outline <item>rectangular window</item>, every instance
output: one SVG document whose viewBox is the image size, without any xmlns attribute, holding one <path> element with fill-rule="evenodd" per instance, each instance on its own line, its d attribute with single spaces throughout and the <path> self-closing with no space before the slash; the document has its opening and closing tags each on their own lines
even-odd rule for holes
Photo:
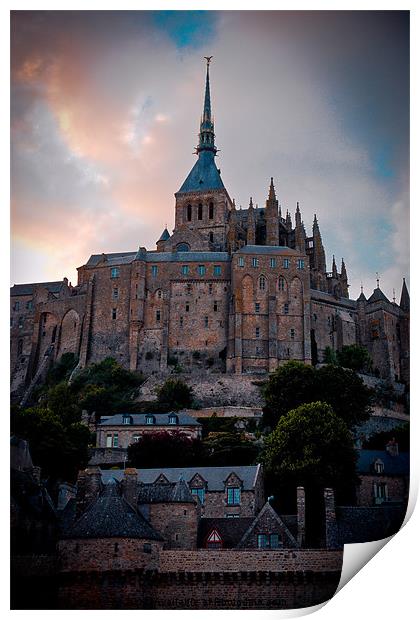
<svg viewBox="0 0 420 620">
<path fill-rule="evenodd" d="M 255 336 L 256 338 L 260 338 L 260 327 L 256 327 L 255 332 Z"/>
<path fill-rule="evenodd" d="M 206 271 L 205 266 L 203 265 L 199 265 L 198 268 L 198 273 L 200 276 L 204 276 Z"/>
<path fill-rule="evenodd" d="M 183 325 L 183 318 L 181 315 L 180 320 L 180 326 L 182 329 Z"/>
<path fill-rule="evenodd" d="M 106 437 L 106 447 L 112 447 L 112 434 L 110 433 L 108 433 Z"/>
<path fill-rule="evenodd" d="M 214 307 L 214 312 L 217 312 L 218 310 L 218 304 L 216 300 L 214 303 L 213 309 Z"/>
<path fill-rule="evenodd" d="M 134 434 L 132 438 L 133 438 L 133 442 L 137 442 L 139 441 L 141 436 L 139 435 L 141 434 Z"/>
<path fill-rule="evenodd" d="M 241 491 L 239 487 L 229 487 L 227 490 L 227 504 L 230 505 L 240 505 Z"/>
<path fill-rule="evenodd" d="M 277 534 L 270 534 L 270 548 L 274 549 L 279 547 L 279 535 Z"/>
<path fill-rule="evenodd" d="M 203 488 L 195 488 L 191 489 L 192 496 L 193 495 L 194 495 L 198 497 L 202 505 L 203 503 L 204 505 L 205 495 L 205 489 Z"/>
<path fill-rule="evenodd" d="M 290 265 L 290 260 L 288 258 L 284 258 L 283 261 L 283 267 L 286 269 L 288 269 Z"/>
<path fill-rule="evenodd" d="M 270 258 L 270 268 L 275 268 L 276 266 L 276 258 Z"/>
<path fill-rule="evenodd" d="M 267 534 L 258 534 L 257 538 L 258 544 L 258 548 L 263 549 L 268 548 L 269 546 L 269 539 Z"/>
<path fill-rule="evenodd" d="M 114 448 L 118 448 L 118 433 L 114 433 L 113 436 L 113 446 Z"/>
<path fill-rule="evenodd" d="M 209 294 L 212 294 L 213 292 L 213 287 L 212 283 L 209 283 Z"/>
<path fill-rule="evenodd" d="M 208 328 L 209 326 L 209 320 L 207 316 L 205 317 L 204 318 L 204 324 L 205 328 Z"/>
<path fill-rule="evenodd" d="M 189 312 L 190 308 L 189 303 L 186 303 L 185 306 L 185 311 L 188 312 Z"/>
<path fill-rule="evenodd" d="M 159 322 L 160 322 L 161 316 L 161 312 L 162 311 L 158 310 L 156 312 L 156 321 Z"/>
<path fill-rule="evenodd" d="M 244 267 L 244 257 L 238 257 L 238 267 Z"/>
<path fill-rule="evenodd" d="M 253 257 L 252 260 L 252 267 L 254 268 L 258 267 L 259 263 L 259 259 L 255 257 Z"/>
<path fill-rule="evenodd" d="M 31 310 L 33 309 L 33 300 L 32 302 L 31 300 L 26 303 L 26 309 Z"/>
<path fill-rule="evenodd" d="M 292 328 L 290 331 L 291 340 L 292 339 L 296 338 L 295 337 L 295 329 Z"/>
<path fill-rule="evenodd" d="M 114 288 L 113 291 L 113 299 L 118 299 L 119 295 L 119 292 L 117 288 Z"/>
<path fill-rule="evenodd" d="M 112 320 L 116 320 L 117 316 L 117 310 L 118 309 L 114 308 L 112 310 Z"/>
<path fill-rule="evenodd" d="M 304 269 L 304 260 L 302 259 L 298 259 L 297 263 L 298 263 L 297 265 L 298 269 Z"/>
<path fill-rule="evenodd" d="M 158 275 L 158 266 L 156 265 L 152 265 L 151 270 L 151 274 L 154 278 L 155 277 Z"/>
<path fill-rule="evenodd" d="M 20 309 L 20 302 L 18 301 L 17 300 L 14 304 L 13 308 L 16 312 L 17 311 Z"/>
<path fill-rule="evenodd" d="M 213 269 L 214 276 L 220 276 L 221 274 L 221 266 L 219 265 L 214 265 L 214 271 Z"/>
<path fill-rule="evenodd" d="M 182 268 L 182 275 L 188 275 L 189 273 L 189 266 L 187 265 L 183 265 Z"/>
<path fill-rule="evenodd" d="M 260 313 L 260 303 L 255 303 L 255 311 L 256 313 Z"/>
<path fill-rule="evenodd" d="M 119 268 L 117 267 L 113 267 L 115 268 L 111 268 L 111 278 L 114 279 L 119 277 Z"/>
<path fill-rule="evenodd" d="M 286 316 L 289 312 L 289 305 L 290 304 L 286 303 L 284 305 L 284 314 L 286 314 Z"/>
<path fill-rule="evenodd" d="M 24 320 L 22 316 L 20 316 L 18 322 L 18 326 L 19 328 L 23 328 L 24 322 Z"/>
</svg>

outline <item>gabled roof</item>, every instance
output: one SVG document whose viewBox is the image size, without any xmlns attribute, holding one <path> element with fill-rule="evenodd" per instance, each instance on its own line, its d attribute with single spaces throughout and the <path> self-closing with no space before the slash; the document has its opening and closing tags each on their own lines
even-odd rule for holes
<svg viewBox="0 0 420 620">
<path fill-rule="evenodd" d="M 196 502 L 186 482 L 181 479 L 175 483 L 155 482 L 148 484 L 141 484 L 140 483 L 137 504 L 169 503 L 196 503 Z"/>
<path fill-rule="evenodd" d="M 119 253 L 99 254 L 95 255 L 91 255 L 89 259 L 86 264 L 87 267 L 93 267 L 98 265 L 102 260 L 108 266 L 114 266 L 122 264 L 129 264 L 135 259 L 137 252 L 121 252 Z"/>
<path fill-rule="evenodd" d="M 159 239 L 158 238 L 158 242 L 163 241 L 165 241 L 169 239 L 170 238 L 170 234 L 166 227 L 165 228 L 162 233 Z"/>
<path fill-rule="evenodd" d="M 10 293 L 11 296 L 21 296 L 32 295 L 34 292 L 36 287 L 45 287 L 49 292 L 54 293 L 58 293 L 63 285 L 63 280 L 60 281 L 50 282 L 30 283 L 26 284 L 16 284 L 11 288 Z"/>
<path fill-rule="evenodd" d="M 146 417 L 150 415 L 155 417 L 155 426 L 169 426 L 173 428 L 184 425 L 193 426 L 201 426 L 201 424 L 193 417 L 181 411 L 177 412 L 161 413 L 126 413 L 116 414 L 112 416 L 102 418 L 98 426 L 146 426 L 150 427 L 151 425 L 146 424 Z M 170 417 L 176 415 L 178 419 L 178 425 L 169 424 Z M 123 418 L 126 416 L 132 418 L 132 424 L 128 425 L 123 425 Z"/>
<path fill-rule="evenodd" d="M 257 526 L 260 520 L 266 516 L 266 513 L 269 513 L 269 518 L 277 524 L 285 534 L 288 539 L 291 546 L 295 547 L 297 546 L 297 542 L 290 532 L 286 525 L 280 517 L 276 512 L 268 501 L 267 501 L 261 510 L 250 525 L 246 531 L 243 535 L 240 541 L 238 546 L 242 546 L 246 541 L 253 531 Z"/>
<path fill-rule="evenodd" d="M 357 470 L 359 474 L 369 474 L 374 473 L 373 467 L 376 460 L 379 459 L 383 462 L 384 466 L 383 475 L 409 475 L 409 453 L 402 452 L 395 456 L 392 456 L 387 450 L 360 450 L 359 452 L 357 464 Z"/>
<path fill-rule="evenodd" d="M 179 480 L 180 476 L 188 483 L 198 473 L 207 483 L 207 490 L 212 491 L 223 491 L 225 487 L 224 482 L 233 471 L 243 482 L 243 490 L 254 490 L 257 477 L 260 470 L 260 465 L 240 466 L 204 467 L 168 468 L 137 469 L 139 483 L 150 484 L 154 482 L 160 474 L 164 474 L 170 483 L 175 483 Z M 122 480 L 124 475 L 124 470 L 101 470 L 102 480 L 105 483 L 112 478 L 118 480 Z"/>
<path fill-rule="evenodd" d="M 215 164 L 214 157 L 214 153 L 210 151 L 202 151 L 199 155 L 198 159 L 179 190 L 177 193 L 183 193 L 213 190 L 221 190 L 225 189 L 221 177 L 220 173 Z"/>
<path fill-rule="evenodd" d="M 153 540 L 163 540 L 160 536 L 145 519 L 130 506 L 120 494 L 118 486 L 115 481 L 110 481 L 99 496 L 75 523 L 69 526 L 63 533 L 63 538 L 137 538 Z"/>
</svg>

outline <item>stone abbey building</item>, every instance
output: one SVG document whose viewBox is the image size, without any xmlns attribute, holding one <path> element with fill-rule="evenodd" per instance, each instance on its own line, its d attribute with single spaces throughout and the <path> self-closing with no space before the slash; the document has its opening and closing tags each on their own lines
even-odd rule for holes
<svg viewBox="0 0 420 620">
<path fill-rule="evenodd" d="M 326 346 L 336 350 L 345 345 L 356 343 L 366 346 L 372 356 L 376 374 L 387 380 L 409 382 L 409 295 L 404 281 L 399 305 L 388 300 L 378 286 L 368 299 L 361 293 L 357 300 L 351 299 L 344 260 L 339 270 L 333 258 L 331 271 L 327 269 L 325 252 L 316 216 L 310 234 L 306 233 L 298 203 L 293 221 L 290 213 L 281 210 L 272 178 L 265 207 L 255 207 L 251 198 L 248 209 L 238 209 L 225 187 L 215 161 L 216 149 L 210 97 L 209 69 L 208 65 L 196 163 L 175 195 L 175 227 L 171 235 L 165 228 L 153 251 L 140 246 L 137 251 L 93 255 L 78 270 L 78 284 L 72 287 L 68 281 L 14 285 L 11 290 L 11 350 L 12 394 L 22 401 L 50 364 L 66 352 L 75 352 L 81 367 L 111 355 L 127 368 L 148 374 L 163 371 L 176 359 L 185 366 L 206 365 L 222 372 L 255 374 L 272 371 L 289 360 L 300 360 L 306 363 L 322 361 Z"/>
</svg>

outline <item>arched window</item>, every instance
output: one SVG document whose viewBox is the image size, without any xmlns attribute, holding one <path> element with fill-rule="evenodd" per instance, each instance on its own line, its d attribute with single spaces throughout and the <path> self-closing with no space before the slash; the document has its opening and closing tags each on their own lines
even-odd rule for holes
<svg viewBox="0 0 420 620">
<path fill-rule="evenodd" d="M 176 247 L 177 252 L 186 252 L 190 251 L 190 247 L 187 243 L 181 242 L 183 243 L 179 243 Z"/>
<path fill-rule="evenodd" d="M 214 217 L 214 205 L 212 201 L 209 205 L 209 219 L 213 219 Z"/>
<path fill-rule="evenodd" d="M 198 206 L 198 220 L 202 220 L 203 218 L 203 205 L 200 203 Z"/>
<path fill-rule="evenodd" d="M 284 278 L 284 277 L 281 276 L 278 281 L 278 287 L 280 292 L 281 292 L 285 291 L 286 287 L 286 282 Z"/>
<path fill-rule="evenodd" d="M 191 221 L 192 219 L 192 208 L 190 204 L 188 204 L 187 207 L 187 221 Z"/>
<path fill-rule="evenodd" d="M 161 298 L 162 300 L 162 290 L 160 289 L 159 288 L 156 292 L 156 298 L 160 300 Z"/>
<path fill-rule="evenodd" d="M 262 292 L 263 291 L 266 289 L 266 278 L 264 276 L 260 276 L 259 279 L 259 288 Z"/>
</svg>

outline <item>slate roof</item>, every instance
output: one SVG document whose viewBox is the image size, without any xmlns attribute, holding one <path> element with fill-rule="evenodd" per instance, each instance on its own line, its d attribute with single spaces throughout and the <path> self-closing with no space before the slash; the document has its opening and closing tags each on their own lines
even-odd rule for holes
<svg viewBox="0 0 420 620">
<path fill-rule="evenodd" d="M 206 538 L 215 527 L 223 539 L 223 548 L 233 548 L 238 545 L 244 534 L 254 521 L 254 517 L 244 517 L 240 518 L 201 518 L 199 522 L 198 533 L 198 547 L 201 548 L 205 547 Z"/>
<path fill-rule="evenodd" d="M 379 301 L 384 301 L 388 303 L 391 303 L 384 294 L 379 287 L 377 287 L 369 298 L 367 302 L 367 303 L 371 303 Z"/>
<path fill-rule="evenodd" d="M 210 491 L 220 491 L 224 490 L 225 481 L 233 471 L 243 483 L 243 490 L 253 490 L 255 486 L 257 476 L 261 466 L 259 465 L 241 466 L 207 467 L 167 468 L 141 469 L 137 469 L 138 479 L 141 483 L 149 484 L 153 483 L 161 474 L 165 475 L 169 483 L 176 483 L 181 477 L 188 483 L 198 473 L 207 483 L 207 489 Z M 124 475 L 124 470 L 101 470 L 102 481 L 106 483 L 110 479 L 122 480 Z"/>
<path fill-rule="evenodd" d="M 105 256 L 107 265 L 111 266 L 119 264 L 127 264 L 131 262 L 135 259 L 137 252 L 122 252 L 118 253 L 102 254 L 91 255 L 89 259 L 86 264 L 86 266 L 91 267 L 96 266 Z"/>
<path fill-rule="evenodd" d="M 163 413 L 152 413 L 148 415 L 154 415 L 156 422 L 155 426 L 171 426 L 171 428 L 182 425 L 195 426 L 201 426 L 201 424 L 193 417 L 181 411 L 177 412 Z M 132 420 L 132 424 L 123 426 L 151 426 L 146 424 L 146 420 L 147 412 L 138 414 L 132 413 L 125 414 L 123 413 L 107 417 L 104 420 L 102 417 L 98 426 L 110 426 L 123 425 L 123 419 L 124 415 L 130 416 Z M 178 425 L 169 424 L 169 418 L 171 414 L 178 416 Z"/>
<path fill-rule="evenodd" d="M 338 305 L 339 307 L 346 306 L 352 310 L 357 310 L 357 302 L 351 299 L 340 297 L 342 298 L 337 299 L 332 295 L 323 291 L 321 291 L 314 289 L 310 289 L 311 298 L 315 299 L 324 300 L 329 303 Z"/>
<path fill-rule="evenodd" d="M 162 540 L 161 536 L 157 533 L 147 521 L 128 504 L 120 494 L 118 486 L 114 481 L 110 480 L 100 495 L 83 514 L 77 521 L 64 530 L 62 537 L 67 538 L 138 538 L 152 540 Z"/>
<path fill-rule="evenodd" d="M 181 479 L 174 484 L 170 483 L 161 483 L 143 484 L 139 486 L 138 504 L 163 503 L 196 503 L 196 502 L 185 480 Z"/>
<path fill-rule="evenodd" d="M 161 241 L 165 241 L 169 239 L 170 238 L 170 234 L 166 227 L 165 228 L 162 233 L 159 239 L 158 238 L 158 242 Z"/>
<path fill-rule="evenodd" d="M 258 254 L 262 255 L 279 254 L 279 253 L 283 254 L 296 255 L 296 256 L 301 255 L 301 253 L 287 246 L 273 246 L 251 245 L 245 245 L 239 250 L 235 253 L 246 254 Z"/>
<path fill-rule="evenodd" d="M 190 252 L 147 252 L 146 258 L 146 262 L 200 262 L 198 261 L 207 262 L 209 261 L 214 262 L 228 262 L 230 259 L 228 252 L 213 252 L 209 251 L 205 252 L 192 251 Z"/>
<path fill-rule="evenodd" d="M 177 193 L 184 193 L 211 190 L 225 189 L 221 177 L 220 173 L 217 168 L 214 159 L 214 152 L 203 150 L 205 151 L 200 152 L 198 159 L 179 190 Z"/>
<path fill-rule="evenodd" d="M 37 286 L 41 286 L 47 288 L 48 291 L 52 293 L 58 293 L 63 285 L 63 280 L 59 281 L 53 282 L 27 283 L 29 284 L 16 284 L 11 288 L 10 293 L 11 296 L 24 296 L 33 294 Z"/>
<path fill-rule="evenodd" d="M 380 459 L 384 464 L 384 475 L 396 475 L 403 476 L 409 474 L 409 453 L 400 453 L 396 456 L 390 455 L 386 450 L 382 451 L 378 450 L 360 450 L 357 463 L 357 470 L 359 474 L 367 474 L 374 473 L 373 466 L 376 459 Z"/>
</svg>

